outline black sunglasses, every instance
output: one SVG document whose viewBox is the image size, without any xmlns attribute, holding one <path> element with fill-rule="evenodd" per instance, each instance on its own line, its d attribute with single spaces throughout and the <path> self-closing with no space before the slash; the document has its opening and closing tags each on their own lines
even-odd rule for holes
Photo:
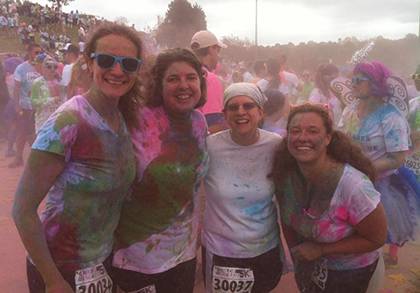
<svg viewBox="0 0 420 293">
<path fill-rule="evenodd" d="M 135 58 L 130 57 L 116 56 L 108 54 L 100 53 L 91 53 L 90 58 L 95 59 L 98 66 L 104 69 L 109 69 L 113 67 L 116 62 L 120 64 L 123 70 L 124 71 L 128 73 L 135 73 L 139 68 L 142 62 L 142 60 Z"/>
<path fill-rule="evenodd" d="M 238 104 L 230 104 L 226 106 L 226 110 L 231 112 L 235 112 L 238 111 L 241 106 L 245 111 L 249 111 L 258 106 L 254 103 L 248 102 L 250 103 L 243 103 L 242 105 Z"/>
</svg>

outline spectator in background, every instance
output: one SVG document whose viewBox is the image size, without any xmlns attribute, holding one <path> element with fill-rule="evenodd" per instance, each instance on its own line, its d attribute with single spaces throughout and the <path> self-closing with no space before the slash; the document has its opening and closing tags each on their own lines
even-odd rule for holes
<svg viewBox="0 0 420 293">
<path fill-rule="evenodd" d="M 296 102 L 299 84 L 299 80 L 297 76 L 293 73 L 286 70 L 287 55 L 282 55 L 280 59 L 280 74 L 279 74 L 282 85 L 282 93 L 289 97 L 288 98 L 289 102 L 294 104 Z"/>
<path fill-rule="evenodd" d="M 70 97 L 66 95 L 67 91 L 67 88 L 69 84 L 71 79 L 72 69 L 79 56 L 79 48 L 76 46 L 72 44 L 67 44 L 65 48 L 64 57 L 64 61 L 66 65 L 64 66 L 61 79 L 60 84 L 62 87 L 62 91 L 68 98 Z"/>
<path fill-rule="evenodd" d="M 254 80 L 254 76 L 250 73 L 248 69 L 250 66 L 244 62 L 243 61 L 239 63 L 239 71 L 242 75 L 242 81 L 245 82 L 252 82 Z"/>
<path fill-rule="evenodd" d="M 340 120 L 343 109 L 343 104 L 331 89 L 331 81 L 335 79 L 339 74 L 339 70 L 335 65 L 331 64 L 320 64 L 317 69 L 315 76 L 315 87 L 312 91 L 308 99 L 310 103 L 321 104 L 327 105 L 332 115 L 334 124 L 336 126 Z"/>
<path fill-rule="evenodd" d="M 295 103 L 300 104 L 305 102 L 308 100 L 311 93 L 314 88 L 314 85 L 311 79 L 311 76 L 309 71 L 308 70 L 304 70 L 302 74 L 302 78 L 300 86 L 300 90 L 298 96 L 297 102 Z"/>
<path fill-rule="evenodd" d="M 29 44 L 27 51 L 28 56 L 28 60 L 18 66 L 15 71 L 14 75 L 15 81 L 14 94 L 14 98 L 16 102 L 16 111 L 18 115 L 17 119 L 16 140 L 16 155 L 14 161 L 8 165 L 10 169 L 24 165 L 23 164 L 23 153 L 26 142 L 32 143 L 34 132 L 34 115 L 31 102 L 30 93 L 33 81 L 40 75 L 34 66 L 34 62 L 37 55 L 39 55 L 42 51 L 41 47 L 37 44 Z"/>
<path fill-rule="evenodd" d="M 253 66 L 254 76 L 255 76 L 251 83 L 253 83 L 257 84 L 260 80 L 265 78 L 267 73 L 267 69 L 264 61 L 262 60 L 256 60 Z"/>
<path fill-rule="evenodd" d="M 264 117 L 262 129 L 279 134 L 280 136 L 285 137 L 287 133 L 286 127 L 287 125 L 287 118 L 290 107 L 284 95 L 279 91 L 274 89 L 270 89 L 263 92 L 267 98 L 267 102 L 263 105 L 264 113 Z"/>
<path fill-rule="evenodd" d="M 84 93 L 89 89 L 91 85 L 92 79 L 91 75 L 89 73 L 86 62 L 85 62 L 84 58 L 79 57 L 79 58 L 76 62 L 72 68 L 71 77 L 67 90 L 66 95 L 68 99 L 76 95 L 80 95 Z"/>
<path fill-rule="evenodd" d="M 226 45 L 219 41 L 214 34 L 206 30 L 195 32 L 191 40 L 191 48 L 200 60 L 202 64 L 206 75 L 207 91 L 207 101 L 201 109 L 205 116 L 208 124 L 210 133 L 213 133 L 226 128 L 222 112 L 223 108 L 223 85 L 217 75 L 212 72 L 216 67 L 219 59 L 219 54 L 222 48 L 226 48 Z"/>
<path fill-rule="evenodd" d="M 44 54 L 39 54 L 36 61 L 42 63 L 41 76 L 34 80 L 31 90 L 31 96 L 32 104 L 35 114 L 35 132 L 38 133 L 42 125 L 55 110 L 61 105 L 63 101 L 60 97 L 60 88 L 56 73 L 58 64 L 54 59 L 49 56 L 39 56 Z"/>
<path fill-rule="evenodd" d="M 4 69 L 3 65 L 0 61 L 0 137 L 8 136 L 7 135 L 7 130 L 5 127 L 4 115 L 4 111 L 10 99 L 9 92 L 7 87 L 6 78 L 6 73 Z"/>
</svg>

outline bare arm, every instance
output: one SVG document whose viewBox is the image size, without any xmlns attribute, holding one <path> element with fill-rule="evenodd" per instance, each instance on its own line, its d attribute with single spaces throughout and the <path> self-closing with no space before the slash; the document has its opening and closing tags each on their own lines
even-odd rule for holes
<svg viewBox="0 0 420 293">
<path fill-rule="evenodd" d="M 20 92 L 21 84 L 20 82 L 15 80 L 14 82 L 14 86 L 13 97 L 15 102 L 16 108 L 16 109 L 19 113 L 20 109 L 20 105 L 19 103 L 20 97 Z"/>
<path fill-rule="evenodd" d="M 380 173 L 388 170 L 397 169 L 401 167 L 405 162 L 405 160 L 407 152 L 405 151 L 400 151 L 402 152 L 397 152 L 387 153 L 382 157 L 374 161 L 373 164 L 377 173 Z"/>
<path fill-rule="evenodd" d="M 411 138 L 413 146 L 412 151 L 412 153 L 416 153 L 420 151 L 420 131 L 412 131 L 411 134 Z"/>
<path fill-rule="evenodd" d="M 65 166 L 64 158 L 58 155 L 40 151 L 32 150 L 29 156 L 28 161 L 18 186 L 15 196 L 13 208 L 13 218 L 23 243 L 35 265 L 43 277 L 48 292 L 73 292 L 69 286 L 64 280 L 54 263 L 48 248 L 41 223 L 37 213 L 37 208 L 46 195 L 48 191 L 64 168 Z"/>
<path fill-rule="evenodd" d="M 383 246 L 386 240 L 387 230 L 386 218 L 382 204 L 379 203 L 375 210 L 374 210 L 359 223 L 354 228 L 356 233 L 346 238 L 336 242 L 330 243 L 307 242 L 292 248 L 292 252 L 296 258 L 310 261 L 318 259 L 319 257 L 337 254 L 353 254 L 370 252 Z"/>
</svg>

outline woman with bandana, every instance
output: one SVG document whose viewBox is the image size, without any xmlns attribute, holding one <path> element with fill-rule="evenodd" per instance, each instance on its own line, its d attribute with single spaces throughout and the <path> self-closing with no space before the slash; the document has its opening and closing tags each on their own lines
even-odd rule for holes
<svg viewBox="0 0 420 293">
<path fill-rule="evenodd" d="M 266 98 L 255 84 L 247 83 L 234 83 L 225 90 L 223 112 L 230 129 L 212 135 L 207 138 L 210 164 L 208 173 L 205 178 L 206 204 L 204 215 L 202 239 L 203 251 L 203 270 L 208 292 L 269 292 L 275 288 L 281 277 L 283 248 L 281 244 L 277 216 L 277 210 L 274 199 L 274 184 L 268 177 L 275 148 L 282 142 L 279 135 L 258 128 L 263 118 L 263 108 Z"/>
</svg>

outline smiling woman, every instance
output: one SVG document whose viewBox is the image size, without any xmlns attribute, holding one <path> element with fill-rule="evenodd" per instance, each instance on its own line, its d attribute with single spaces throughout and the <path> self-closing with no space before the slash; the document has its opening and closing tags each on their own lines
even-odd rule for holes
<svg viewBox="0 0 420 293">
<path fill-rule="evenodd" d="M 277 222 L 277 210 L 273 200 L 274 194 L 273 182 L 267 176 L 270 171 L 275 148 L 280 144 L 281 136 L 258 128 L 263 116 L 263 105 L 266 99 L 258 87 L 250 83 L 234 83 L 225 90 L 223 112 L 230 129 L 210 135 L 207 139 L 210 163 L 208 173 L 205 178 L 206 203 L 202 238 L 203 248 L 203 271 L 209 292 L 224 292 L 248 292 L 265 293 L 275 288 L 280 279 L 282 271 L 282 262 L 281 257 L 283 250 L 280 242 L 279 229 Z M 243 289 L 240 285 L 246 284 L 247 288 Z M 231 288 L 242 288 L 237 291 Z M 234 274 L 229 273 L 234 270 Z"/>
<path fill-rule="evenodd" d="M 134 154 L 127 127 L 133 121 L 132 112 L 136 112 L 137 92 L 137 69 L 128 70 L 124 60 L 138 60 L 142 53 L 142 44 L 136 33 L 128 27 L 113 24 L 99 27 L 93 32 L 87 44 L 85 53 L 89 71 L 93 81 L 88 92 L 74 97 L 63 104 L 48 118 L 39 131 L 17 190 L 13 210 L 13 217 L 29 256 L 27 263 L 28 282 L 30 292 L 86 292 L 98 287 L 101 292 L 113 292 L 116 288 L 110 275 L 111 257 L 114 231 L 118 223 L 122 202 L 127 195 L 135 174 Z M 112 55 L 115 62 L 106 65 L 98 58 L 90 57 L 94 54 Z M 37 212 L 38 206 L 47 195 L 46 207 L 39 219 Z"/>
<path fill-rule="evenodd" d="M 303 292 L 338 292 L 361 293 L 366 291 L 370 279 L 375 270 L 379 255 L 379 248 L 384 244 L 386 236 L 386 221 L 384 211 L 380 201 L 380 194 L 375 190 L 372 181 L 375 175 L 373 164 L 362 154 L 361 149 L 342 133 L 333 129 L 333 122 L 328 112 L 322 105 L 304 104 L 291 109 L 288 120 L 288 133 L 287 138 L 276 151 L 272 174 L 276 187 L 276 193 L 279 203 L 284 235 L 292 254 L 295 267 L 295 276 L 299 289 Z"/>
<path fill-rule="evenodd" d="M 152 69 L 152 85 L 149 91 L 147 105 L 138 109 L 138 123 L 131 133 L 137 162 L 137 176 L 131 197 L 124 204 L 119 225 L 116 232 L 117 242 L 113 264 L 117 283 L 125 292 L 159 292 L 192 293 L 194 287 L 199 214 L 200 210 L 198 192 L 198 187 L 207 167 L 207 152 L 205 146 L 205 137 L 207 133 L 207 126 L 203 115 L 195 109 L 205 103 L 205 81 L 200 62 L 190 51 L 183 49 L 172 49 L 159 54 Z"/>
</svg>

